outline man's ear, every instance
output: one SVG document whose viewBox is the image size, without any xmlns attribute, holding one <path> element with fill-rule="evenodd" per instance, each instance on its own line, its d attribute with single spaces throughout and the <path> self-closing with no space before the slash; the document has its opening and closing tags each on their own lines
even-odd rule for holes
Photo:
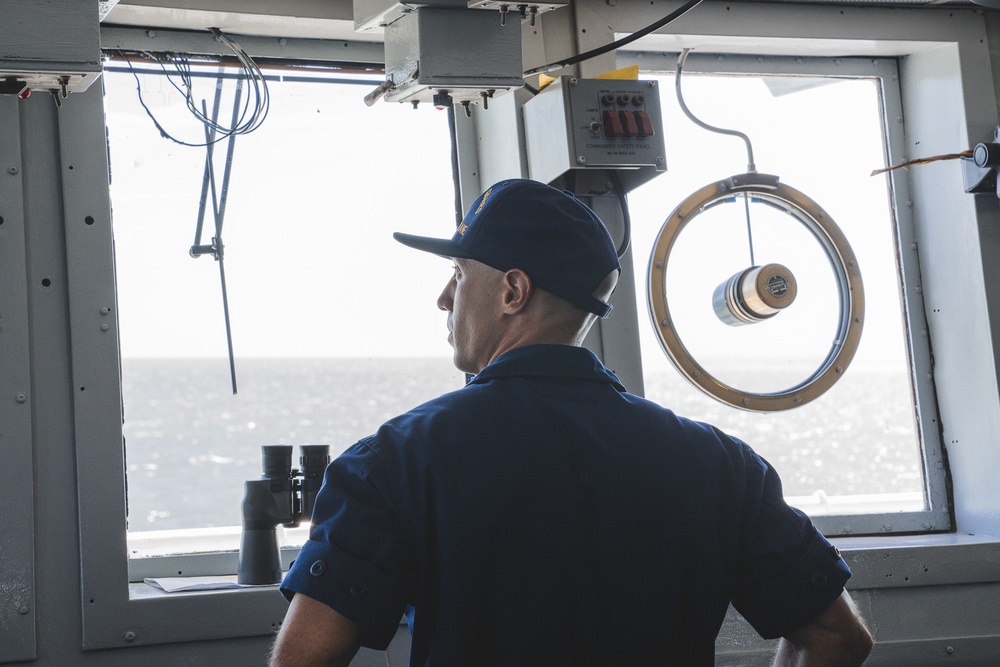
<svg viewBox="0 0 1000 667">
<path fill-rule="evenodd" d="M 514 268 L 506 271 L 503 277 L 503 290 L 502 294 L 504 314 L 512 315 L 522 312 L 527 306 L 534 292 L 533 285 L 530 278 L 523 270 Z"/>
</svg>

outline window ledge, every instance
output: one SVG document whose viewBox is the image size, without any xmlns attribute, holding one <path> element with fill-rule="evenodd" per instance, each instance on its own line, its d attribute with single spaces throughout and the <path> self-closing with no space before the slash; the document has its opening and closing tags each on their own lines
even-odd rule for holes
<svg viewBox="0 0 1000 667">
<path fill-rule="evenodd" d="M 830 540 L 841 552 L 854 574 L 847 587 L 853 590 L 1000 582 L 1000 541 L 997 537 L 958 533 L 902 535 L 861 537 L 834 537 Z"/>
<path fill-rule="evenodd" d="M 241 535 L 241 528 L 237 526 L 140 532 L 128 533 L 128 579 L 136 586 L 146 586 L 141 583 L 145 578 L 179 576 L 189 577 L 231 575 L 237 573 Z M 276 531 L 283 568 L 287 569 L 291 560 L 297 556 L 300 547 L 308 538 L 309 524 L 304 524 L 294 528 L 277 527 Z M 146 597 L 131 590 L 132 597 Z"/>
</svg>

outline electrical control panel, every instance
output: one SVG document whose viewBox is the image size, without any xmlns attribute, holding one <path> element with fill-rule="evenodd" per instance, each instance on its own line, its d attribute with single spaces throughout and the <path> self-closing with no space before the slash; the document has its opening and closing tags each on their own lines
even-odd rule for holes
<svg viewBox="0 0 1000 667">
<path fill-rule="evenodd" d="M 422 7 L 411 12 L 385 28 L 386 77 L 396 85 L 384 97 L 389 102 L 432 102 L 436 93 L 447 93 L 455 103 L 486 103 L 489 97 L 523 85 L 521 59 L 521 28 L 515 21 L 503 27 L 494 13 L 489 12 Z"/>
<path fill-rule="evenodd" d="M 555 81 L 524 105 L 524 120 L 530 178 L 561 186 L 567 179 L 587 172 L 616 170 L 619 181 L 629 190 L 665 171 L 666 161 L 658 83 L 654 81 L 610 79 L 582 79 L 566 76 Z M 608 180 L 605 175 L 598 177 L 602 184 Z"/>
<path fill-rule="evenodd" d="M 0 81 L 0 93 L 27 97 L 31 91 L 51 91 L 64 98 L 68 93 L 86 90 L 100 75 L 102 68 L 101 61 L 99 24 L 93 3 L 82 3 L 75 0 L 52 0 L 42 3 L 31 0 L 8 0 L 0 3 Z"/>
</svg>

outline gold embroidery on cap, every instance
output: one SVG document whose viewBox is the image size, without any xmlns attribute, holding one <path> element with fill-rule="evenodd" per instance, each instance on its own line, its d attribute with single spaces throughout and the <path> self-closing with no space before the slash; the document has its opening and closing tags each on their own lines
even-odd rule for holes
<svg viewBox="0 0 1000 667">
<path fill-rule="evenodd" d="M 461 223 L 457 230 L 458 234 L 464 236 L 465 233 L 468 228 L 468 225 L 463 222 L 464 223 Z"/>
<path fill-rule="evenodd" d="M 492 191 L 492 187 L 484 193 L 481 201 L 474 214 L 478 214 L 486 203 Z"/>
</svg>

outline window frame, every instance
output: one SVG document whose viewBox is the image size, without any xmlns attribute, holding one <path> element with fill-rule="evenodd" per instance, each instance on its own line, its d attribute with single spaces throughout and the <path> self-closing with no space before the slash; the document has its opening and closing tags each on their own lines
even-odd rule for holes
<svg viewBox="0 0 1000 667">
<path fill-rule="evenodd" d="M 166 594 L 143 583 L 144 577 L 236 574 L 239 549 L 227 548 L 234 540 L 219 530 L 212 552 L 184 553 L 195 531 L 175 531 L 159 543 L 173 554 L 133 558 L 127 531 L 125 466 L 114 249 L 109 192 L 109 168 L 102 85 L 95 85 L 65 102 L 74 109 L 60 122 L 61 168 L 67 177 L 64 197 L 66 220 L 94 218 L 103 224 L 66 224 L 66 254 L 71 330 L 73 401 L 80 530 L 81 602 L 83 622 L 82 649 L 89 650 L 275 634 L 288 608 L 275 586 Z M 339 54 L 337 61 L 380 70 L 384 54 L 381 43 L 305 39 L 241 38 L 241 45 L 256 56 L 329 62 L 331 53 Z M 151 32 L 127 28 L 102 28 L 102 49 L 170 50 L 228 56 L 209 34 L 174 31 Z M 298 547 L 280 550 L 285 569 L 298 552 Z M 225 617 L 224 625 L 211 621 Z"/>
<path fill-rule="evenodd" d="M 909 181 L 899 172 L 888 173 L 890 208 L 895 238 L 900 294 L 914 413 L 914 422 L 921 460 L 926 509 L 916 511 L 823 515 L 810 518 L 825 535 L 867 535 L 948 531 L 953 528 L 952 501 L 949 492 L 947 465 L 943 453 L 938 407 L 932 373 L 932 363 L 928 327 L 921 290 L 920 270 L 912 208 L 900 202 L 910 202 Z M 685 72 L 731 75 L 831 77 L 875 80 L 882 109 L 883 150 L 889 165 L 905 161 L 905 140 L 897 58 L 800 57 L 718 54 L 691 52 L 685 64 Z M 638 65 L 642 74 L 674 74 L 678 53 L 642 51 L 623 51 L 618 54 L 619 66 Z M 640 315 L 640 326 L 646 325 L 645 318 Z M 645 266 L 645 258 L 639 258 L 640 266 Z"/>
<path fill-rule="evenodd" d="M 5 463 L 0 468 L 0 488 L 5 489 L 5 510 L 0 517 L 0 531 L 5 537 L 3 555 L 10 608 L 18 613 L 7 615 L 7 623 L 0 623 L 0 646 L 4 646 L 4 658 L 11 660 L 35 660 L 37 656 L 36 642 L 37 602 L 34 586 L 36 549 L 33 531 L 36 522 L 34 496 L 37 491 L 33 472 L 34 452 L 28 444 L 37 435 L 32 428 L 32 406 L 35 388 L 30 361 L 32 313 L 29 302 L 27 247 L 29 235 L 25 225 L 24 201 L 43 193 L 30 191 L 31 184 L 15 177 L 26 168 L 21 160 L 20 135 L 23 130 L 17 112 L 17 100 L 4 95 L 0 102 L 0 117 L 15 120 L 0 137 L 0 155 L 11 156 L 6 170 L 9 177 L 0 181 L 0 201 L 5 203 L 0 234 L 0 264 L 3 268 L 5 289 L 0 290 L 0 310 L 2 314 L 4 330 L 0 340 L 0 357 L 3 361 L 3 371 L 0 375 L 0 393 L 7 398 L 0 407 L 0 424 L 5 425 L 0 435 L 0 447 L 4 452 Z"/>
<path fill-rule="evenodd" d="M 60 130 L 60 166 L 63 175 L 76 177 L 65 188 L 67 278 L 70 307 L 74 430 L 79 521 L 83 650 L 136 646 L 273 634 L 287 606 L 274 587 L 206 592 L 157 594 L 141 583 L 130 584 L 125 517 L 124 463 L 121 433 L 121 404 L 111 229 L 109 199 L 107 195 L 108 170 L 100 87 L 96 84 L 87 92 L 74 94 L 66 102 Z M 851 588 L 882 588 L 886 582 L 865 565 L 888 550 L 935 544 L 946 535 L 944 536 L 853 538 L 844 551 L 848 562 L 866 576 L 852 582 Z M 143 30 L 101 27 L 103 48 L 162 49 L 169 31 L 158 31 L 157 42 Z M 331 47 L 322 40 L 289 40 L 279 47 L 276 39 L 240 38 L 250 53 L 288 56 L 301 42 L 308 53 L 328 55 Z M 179 567 L 187 574 L 210 573 L 226 561 L 235 563 L 234 552 L 163 557 L 164 572 Z M 917 378 L 924 408 L 920 416 L 921 433 L 941 438 L 935 410 L 932 379 Z M 359 63 L 381 61 L 381 44 L 336 42 L 338 53 L 354 55 Z M 898 231 L 900 247 L 909 248 L 915 242 L 908 207 L 893 206 L 897 216 L 908 219 L 904 231 Z M 898 161 L 902 155 L 902 126 L 890 127 L 889 160 Z M 968 544 L 940 543 L 942 564 L 965 554 Z M 894 203 L 910 201 L 907 178 L 892 176 Z M 214 50 L 210 37 L 181 34 L 185 47 L 170 42 L 171 47 L 193 51 L 188 42 Z M 943 30 L 941 40 L 971 51 L 972 37 Z M 907 270 L 902 278 L 906 294 L 919 295 L 919 271 Z M 925 321 L 922 302 L 918 296 L 908 301 L 908 321 Z M 70 223 L 85 213 L 101 222 L 84 230 Z M 929 352 L 917 354 L 919 368 L 930 368 Z M 918 20 L 904 22 L 907 28 L 920 27 L 934 33 L 927 23 Z M 974 579 L 955 573 L 947 583 L 968 583 Z M 617 343 L 606 342 L 610 355 L 619 355 Z M 988 561 L 996 561 L 996 545 L 983 545 L 990 548 Z M 88 393 L 77 389 L 86 385 L 105 389 Z M 626 65 L 633 54 L 620 53 L 619 61 Z M 459 140 L 471 141 L 476 139 L 467 132 Z M 111 313 L 102 314 L 100 309 L 111 303 Z M 688 62 L 697 71 L 698 59 L 693 57 Z M 992 581 L 992 569 L 981 580 Z M 739 59 L 726 56 L 730 66 Z M 898 87 L 894 88 L 898 108 Z"/>
</svg>

